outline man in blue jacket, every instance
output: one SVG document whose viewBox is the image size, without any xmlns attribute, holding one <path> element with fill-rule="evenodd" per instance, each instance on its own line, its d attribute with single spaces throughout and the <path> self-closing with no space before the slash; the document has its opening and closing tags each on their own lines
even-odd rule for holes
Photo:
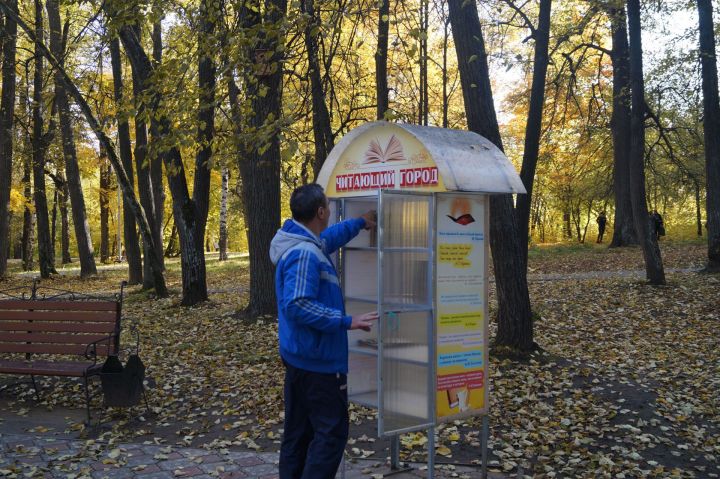
<svg viewBox="0 0 720 479">
<path fill-rule="evenodd" d="M 375 226 L 372 212 L 328 227 L 330 212 L 327 198 L 319 184 L 309 184 L 297 188 L 292 194 L 290 203 L 293 219 L 287 220 L 271 242 L 270 257 L 276 267 L 275 283 L 278 306 L 280 352 L 286 371 L 284 392 L 285 406 L 284 436 L 281 447 L 279 472 L 281 479 L 334 479 L 343 454 L 348 436 L 349 425 L 347 391 L 348 353 L 347 329 L 369 329 L 378 317 L 377 311 L 355 316 L 346 315 L 337 273 L 329 255 L 354 238 L 362 228 L 369 229 Z"/>
</svg>

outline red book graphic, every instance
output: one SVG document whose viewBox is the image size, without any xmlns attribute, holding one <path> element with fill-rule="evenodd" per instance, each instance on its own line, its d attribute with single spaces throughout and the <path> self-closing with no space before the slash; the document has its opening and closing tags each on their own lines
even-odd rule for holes
<svg viewBox="0 0 720 479">
<path fill-rule="evenodd" d="M 475 222 L 475 220 L 471 214 L 464 214 L 455 219 L 454 217 L 450 215 L 445 215 L 449 218 L 454 222 L 464 226 L 469 224 Z"/>
<path fill-rule="evenodd" d="M 377 140 L 372 140 L 367 151 L 365 153 L 365 157 L 364 164 L 385 163 L 391 161 L 402 161 L 406 159 L 404 155 L 401 143 L 394 134 L 392 134 L 384 151 Z"/>
</svg>

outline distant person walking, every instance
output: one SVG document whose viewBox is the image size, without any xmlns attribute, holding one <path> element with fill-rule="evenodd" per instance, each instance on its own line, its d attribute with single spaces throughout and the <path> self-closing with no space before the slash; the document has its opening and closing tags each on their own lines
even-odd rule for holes
<svg viewBox="0 0 720 479">
<path fill-rule="evenodd" d="M 603 210 L 599 215 L 596 220 L 596 221 L 598 225 L 598 232 L 597 243 L 602 243 L 607 221 L 606 214 Z"/>
<path fill-rule="evenodd" d="M 666 233 L 662 216 L 656 211 L 658 210 L 653 210 L 651 217 L 653 221 L 654 231 L 657 239 L 659 240 L 661 236 L 665 236 Z"/>
</svg>

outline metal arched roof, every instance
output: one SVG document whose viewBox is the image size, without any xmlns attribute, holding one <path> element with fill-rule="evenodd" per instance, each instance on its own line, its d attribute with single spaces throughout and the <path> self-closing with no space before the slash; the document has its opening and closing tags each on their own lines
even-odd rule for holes
<svg viewBox="0 0 720 479">
<path fill-rule="evenodd" d="M 527 193 L 514 167 L 502 151 L 488 140 L 474 132 L 378 121 L 364 124 L 352 130 L 339 141 L 326 160 L 316 180 L 331 197 L 374 194 L 378 189 L 396 189 L 412 191 L 462 191 L 492 193 Z"/>
</svg>

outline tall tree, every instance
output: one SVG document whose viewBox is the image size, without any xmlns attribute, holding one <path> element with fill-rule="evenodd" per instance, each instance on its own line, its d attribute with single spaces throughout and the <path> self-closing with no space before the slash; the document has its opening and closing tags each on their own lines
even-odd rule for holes
<svg viewBox="0 0 720 479">
<path fill-rule="evenodd" d="M 300 6 L 306 22 L 304 32 L 304 37 L 308 60 L 308 71 L 310 80 L 312 103 L 312 117 L 315 153 L 313 165 L 314 178 L 316 178 L 325 160 L 334 146 L 334 139 L 330 122 L 330 117 L 326 102 L 325 93 L 321 78 L 320 63 L 318 59 L 318 37 L 321 33 L 321 23 L 319 13 L 315 12 L 314 0 L 301 0 Z"/>
<path fill-rule="evenodd" d="M 0 98 L 0 243 L 4 246 L 0 246 L 0 280 L 6 275 L 7 267 L 8 252 L 5 246 L 9 244 L 9 206 L 12 175 L 13 141 L 14 136 L 13 132 L 16 91 L 16 65 L 17 25 L 13 19 L 8 17 L 2 30 L 0 36 L 2 43 L 2 92 Z M 9 4 L 13 11 L 17 11 L 17 0 L 10 0 Z"/>
<path fill-rule="evenodd" d="M 57 105 L 65 164 L 66 178 L 72 209 L 73 223 L 80 264 L 80 275 L 82 278 L 97 275 L 91 234 L 87 217 L 74 137 L 72 114 L 68 97 L 61 74 L 55 71 L 55 101 Z M 64 51 L 62 37 L 61 21 L 58 0 L 47 0 L 46 6 L 48 14 L 48 22 L 50 30 L 50 47 L 53 54 L 63 65 Z"/>
<path fill-rule="evenodd" d="M 155 231 L 157 223 L 155 211 L 154 192 L 150 174 L 151 162 L 147 160 L 148 152 L 148 131 L 145 119 L 148 115 L 143 98 L 145 88 L 143 79 L 137 68 L 132 67 L 133 91 L 135 100 L 136 114 L 134 119 L 135 131 L 135 146 L 134 153 L 137 172 L 137 180 L 140 200 L 153 233 L 153 237 L 156 245 Z M 148 244 L 143 242 L 144 261 L 143 289 L 153 289 L 153 278 L 149 274 L 150 268 Z M 137 38 L 141 39 L 141 28 L 136 24 L 133 29 Z"/>
<path fill-rule="evenodd" d="M 234 122 L 241 121 L 244 128 L 238 129 L 237 153 L 239 170 L 243 187 L 242 191 L 250 256 L 250 299 L 246 312 L 250 316 L 255 316 L 274 313 L 276 309 L 274 293 L 274 269 L 269 256 L 270 242 L 280 224 L 280 152 L 279 135 L 281 127 L 284 26 L 287 4 L 286 0 L 263 0 L 262 8 L 258 1 L 244 2 L 239 13 L 243 32 L 251 32 L 242 56 L 253 66 L 244 69 L 242 79 L 246 95 L 246 106 L 242 101 L 239 90 L 231 75 L 226 75 L 233 113 Z M 240 114 L 247 111 L 247 117 Z"/>
<path fill-rule="evenodd" d="M 0 32 L 4 32 L 5 26 L 5 17 L 4 13 L 0 10 Z M 2 58 L 3 52 L 3 44 L 2 35 L 4 35 L 4 33 L 0 33 L 0 59 Z"/>
<path fill-rule="evenodd" d="M 68 216 L 69 206 L 68 202 L 69 197 L 67 181 L 65 179 L 62 170 L 62 164 L 56 166 L 56 172 L 53 173 L 46 169 L 44 173 L 52 179 L 54 187 L 54 198 L 52 218 L 51 236 L 52 242 L 53 256 L 56 248 L 56 231 L 57 215 L 59 210 L 60 216 L 60 226 L 61 264 L 65 265 L 73 262 L 70 253 L 70 245 L 69 220 Z M 52 125 L 55 125 L 54 120 Z"/>
<path fill-rule="evenodd" d="M 150 181 L 152 185 L 152 196 L 154 205 L 153 212 L 154 223 L 150 225 L 153 229 L 154 240 L 158 247 L 159 260 L 164 269 L 164 255 L 161 254 L 163 242 L 163 226 L 165 202 L 165 189 L 163 183 L 163 159 L 159 154 L 153 154 L 150 159 Z M 158 15 L 153 25 L 152 37 L 153 61 L 156 68 L 162 64 L 163 43 L 162 38 L 162 15 Z M 151 121 L 151 133 L 157 136 L 157 127 Z M 154 8 L 160 10 L 162 2 L 157 2 Z"/>
<path fill-rule="evenodd" d="M 47 132 L 44 132 L 43 105 L 44 58 L 41 49 L 42 45 L 39 41 L 35 43 L 32 115 L 33 119 L 32 148 L 33 181 L 34 187 L 34 202 L 37 226 L 38 255 L 41 278 L 49 278 L 51 274 L 57 273 L 54 264 L 54 245 L 50 233 L 45 180 L 45 161 L 46 153 L 55 129 L 52 110 L 50 124 Z M 35 0 L 35 38 L 42 39 L 44 30 L 43 11 L 41 0 Z"/>
<path fill-rule="evenodd" d="M 378 16 L 378 43 L 375 55 L 376 75 L 377 119 L 382 120 L 389 109 L 389 94 L 387 74 L 388 52 L 390 0 L 380 0 Z"/>
<path fill-rule="evenodd" d="M 530 97 L 530 103 L 526 125 L 523 158 L 520 176 L 527 191 L 527 195 L 517 195 L 517 211 L 520 240 L 525 244 L 529 236 L 530 207 L 532 202 L 532 192 L 536 168 L 538 161 L 544 103 L 545 103 L 545 86 L 549 57 L 548 52 L 551 22 L 551 16 L 552 0 L 540 0 L 538 26 L 536 28 L 528 20 L 527 25 L 535 41 L 533 67 L 533 76 Z M 527 267 L 527 247 L 523 247 L 523 262 Z M 511 6 L 516 7 L 512 1 Z"/>
<path fill-rule="evenodd" d="M 58 191 L 57 199 L 59 203 L 59 209 L 61 221 L 61 264 L 65 265 L 73 262 L 70 253 L 70 241 L 69 224 L 68 205 L 69 199 L 68 184 L 64 177 L 59 176 L 57 181 L 55 182 L 55 186 Z"/>
<path fill-rule="evenodd" d="M 202 283 L 206 286 L 204 263 L 205 259 L 202 251 L 206 230 L 207 219 L 209 211 L 209 203 L 212 151 L 215 132 L 216 90 L 216 67 L 214 59 L 214 45 L 216 24 L 221 12 L 219 3 L 211 0 L 203 0 L 200 9 L 200 29 L 197 36 L 199 53 L 198 64 L 198 73 L 199 103 L 197 116 L 198 120 L 197 138 L 198 148 L 195 159 L 195 171 L 193 189 L 193 200 L 197 209 L 194 227 L 195 245 L 185 245 L 186 248 L 195 248 L 199 253 L 199 257 L 202 261 Z M 197 297 L 192 304 L 198 301 L 207 299 L 207 290 L 201 292 L 205 297 Z M 185 284 L 185 270 L 183 279 Z M 189 276 L 190 282 L 193 278 Z"/>
<path fill-rule="evenodd" d="M 720 272 L 720 103 L 718 91 L 718 82 L 717 63 L 712 4 L 711 0 L 698 0 L 700 48 L 700 55 L 702 70 L 703 105 L 704 117 L 703 125 L 704 131 L 706 174 L 706 206 L 708 241 L 708 259 L 707 270 L 711 272 Z"/>
<path fill-rule="evenodd" d="M 644 92 L 641 22 L 640 0 L 627 0 L 630 60 L 630 78 L 632 94 L 631 130 L 630 179 L 630 192 L 634 223 L 645 261 L 647 279 L 653 284 L 665 284 L 665 276 L 657 236 L 650 216 L 647 209 L 644 164 L 645 144 L 645 120 L 646 108 Z"/>
<path fill-rule="evenodd" d="M 222 168 L 221 195 L 219 222 L 219 261 L 224 261 L 228 259 L 228 255 L 227 251 L 228 243 L 227 214 L 227 203 L 229 187 L 229 168 L 224 164 Z"/>
<path fill-rule="evenodd" d="M 22 163 L 23 161 L 23 174 L 22 181 L 23 187 L 24 207 L 22 237 L 21 241 L 22 255 L 22 265 L 23 271 L 29 271 L 34 269 L 34 246 L 35 218 L 32 206 L 33 201 L 32 190 L 32 138 L 31 129 L 26 126 L 24 129 Z M 30 100 L 30 58 L 24 62 L 25 75 L 23 75 L 24 79 L 24 86 L 20 92 L 19 101 L 25 118 L 31 118 L 32 114 L 32 104 Z"/>
<path fill-rule="evenodd" d="M 250 301 L 246 312 L 252 316 L 274 313 L 276 309 L 273 268 L 269 253 L 270 242 L 280 224 L 280 134 L 282 111 L 282 94 L 284 27 L 287 0 L 264 0 L 264 8 L 253 12 L 246 4 L 244 14 L 251 29 L 257 32 L 253 44 L 246 51 L 246 58 L 256 60 L 255 68 L 246 73 L 244 80 L 250 108 L 246 123 L 247 127 L 246 148 L 247 158 L 239 160 L 243 187 L 243 201 L 245 206 L 250 256 Z M 256 58 L 255 50 L 270 52 L 262 58 Z M 268 92 L 261 96 L 260 91 Z"/>
<path fill-rule="evenodd" d="M 179 147 L 174 145 L 161 153 L 168 175 L 168 181 L 173 201 L 173 211 L 181 246 L 181 258 L 183 293 L 182 305 L 192 305 L 207 299 L 206 271 L 203 244 L 209 201 L 209 189 L 211 144 L 214 136 L 215 88 L 215 69 L 212 48 L 216 19 L 219 14 L 216 1 L 204 0 L 200 9 L 200 29 L 198 33 L 199 51 L 199 80 L 200 100 L 198 114 L 198 150 L 196 156 L 193 195 L 189 194 L 186 175 Z M 161 93 L 151 85 L 154 67 L 141 44 L 133 28 L 126 25 L 119 28 L 120 37 L 131 62 L 133 71 L 150 97 L 149 104 L 150 115 L 157 119 L 157 140 L 164 139 L 170 132 L 171 125 L 168 117 L 160 108 Z M 105 3 L 109 18 L 115 18 L 120 3 Z"/>
<path fill-rule="evenodd" d="M 34 269 L 34 243 L 35 217 L 31 208 L 32 198 L 32 186 L 31 182 L 32 170 L 32 160 L 30 155 L 24 155 L 23 160 L 23 191 L 25 202 L 23 221 L 22 246 L 22 264 L 24 272 Z"/>
<path fill-rule="evenodd" d="M 134 176 L 132 160 L 132 150 L 128 120 L 126 111 L 124 107 L 124 90 L 122 74 L 122 64 L 119 39 L 113 38 L 110 42 L 110 50 L 113 75 L 114 97 L 116 103 L 117 119 L 117 133 L 120 158 L 128 176 L 129 182 L 134 183 Z M 123 232 L 125 248 L 125 254 L 128 265 L 128 283 L 132 285 L 142 283 L 143 274 L 139 242 L 134 216 L 128 199 L 123 199 Z"/>
<path fill-rule="evenodd" d="M 429 115 L 428 60 L 429 17 L 429 0 L 421 0 L 419 12 L 420 16 L 418 40 L 419 40 L 419 56 L 418 60 L 419 66 L 419 93 L 418 116 L 418 124 L 428 126 Z"/>
<path fill-rule="evenodd" d="M 612 47 L 611 56 L 613 71 L 613 107 L 610 125 L 612 134 L 614 160 L 613 177 L 614 199 L 615 197 L 614 230 L 610 247 L 619 247 L 637 244 L 631 200 L 630 183 L 631 114 L 630 64 L 626 12 L 622 0 L 616 0 L 608 10 L 612 33 Z"/>
<path fill-rule="evenodd" d="M 448 74 L 448 56 L 450 33 L 450 21 L 445 9 L 443 4 L 441 7 L 441 15 L 443 26 L 442 57 L 442 128 L 449 128 L 449 122 L 448 118 L 450 98 L 448 90 L 449 75 Z"/>
<path fill-rule="evenodd" d="M 526 269 L 522 261 L 525 242 L 520 240 L 516 216 L 512 203 L 512 195 L 491 195 L 490 204 L 490 238 L 498 298 L 498 330 L 495 341 L 496 345 L 526 352 L 534 349 L 532 315 L 527 284 Z M 469 129 L 487 138 L 502 150 L 503 146 L 495 112 L 484 40 L 475 2 L 460 0 L 449 0 L 449 13 L 459 68 L 466 114 Z"/>
<path fill-rule="evenodd" d="M 100 234 L 101 238 L 100 249 L 100 260 L 103 264 L 109 262 L 110 258 L 109 230 L 110 208 L 109 194 L 111 186 L 111 169 L 104 148 L 100 147 L 100 176 L 99 195 L 100 217 Z"/>
</svg>

